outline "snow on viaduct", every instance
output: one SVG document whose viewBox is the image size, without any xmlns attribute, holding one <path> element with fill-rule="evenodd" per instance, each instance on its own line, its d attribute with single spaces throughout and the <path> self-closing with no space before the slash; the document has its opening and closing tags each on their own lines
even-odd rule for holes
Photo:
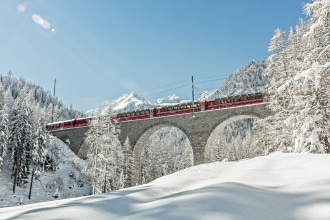
<svg viewBox="0 0 330 220">
<path fill-rule="evenodd" d="M 186 135 L 190 142 L 193 152 L 193 163 L 196 165 L 210 162 L 211 157 L 212 147 L 208 142 L 214 138 L 214 135 L 218 135 L 221 130 L 227 125 L 238 120 L 248 118 L 264 118 L 272 114 L 269 108 L 265 107 L 269 104 L 266 103 L 244 106 L 233 108 L 220 109 L 211 111 L 205 111 L 192 114 L 186 114 L 132 121 L 123 122 L 119 124 L 121 132 L 119 138 L 121 143 L 123 144 L 127 136 L 133 149 L 135 169 L 132 185 L 141 185 L 141 152 L 147 140 L 154 132 L 163 127 L 175 127 L 181 130 Z M 53 135 L 57 137 L 63 141 L 68 143 L 73 152 L 77 154 L 81 158 L 86 158 L 88 149 L 88 146 L 85 140 L 88 129 L 88 127 L 80 127 L 80 128 L 52 131 Z"/>
</svg>

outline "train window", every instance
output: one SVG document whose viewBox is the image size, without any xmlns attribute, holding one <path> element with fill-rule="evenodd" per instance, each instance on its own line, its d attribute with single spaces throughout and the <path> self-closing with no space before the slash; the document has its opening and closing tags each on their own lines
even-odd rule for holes
<svg viewBox="0 0 330 220">
<path fill-rule="evenodd" d="M 242 95 L 241 97 L 242 101 L 245 101 L 246 99 L 246 95 Z"/>
<path fill-rule="evenodd" d="M 146 114 L 150 114 L 150 110 L 146 110 L 145 112 Z"/>
<path fill-rule="evenodd" d="M 250 100 L 254 99 L 254 95 L 253 94 L 249 94 L 248 96 L 249 100 Z"/>
<path fill-rule="evenodd" d="M 217 105 L 220 104 L 220 99 L 215 99 L 215 102 Z"/>
<path fill-rule="evenodd" d="M 87 123 L 88 122 L 87 119 L 83 119 L 82 121 L 83 123 Z"/>
<path fill-rule="evenodd" d="M 259 93 L 255 95 L 256 97 L 256 99 L 260 99 L 261 98 L 261 94 Z"/>
</svg>

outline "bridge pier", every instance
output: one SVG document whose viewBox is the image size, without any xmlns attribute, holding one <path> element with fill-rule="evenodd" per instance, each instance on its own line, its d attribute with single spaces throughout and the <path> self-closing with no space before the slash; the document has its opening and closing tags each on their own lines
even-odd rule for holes
<svg viewBox="0 0 330 220">
<path fill-rule="evenodd" d="M 85 154 L 84 155 L 81 151 L 82 149 L 86 149 L 86 145 L 85 140 L 87 136 L 88 127 L 78 127 L 76 128 L 61 130 L 52 131 L 51 133 L 59 139 L 68 144 L 68 145 L 73 152 L 81 158 L 84 159 L 87 157 L 87 150 Z"/>
</svg>

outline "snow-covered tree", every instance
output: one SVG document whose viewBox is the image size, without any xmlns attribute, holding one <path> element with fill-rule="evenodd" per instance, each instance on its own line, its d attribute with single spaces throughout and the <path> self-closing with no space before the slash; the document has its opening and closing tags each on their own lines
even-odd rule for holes
<svg viewBox="0 0 330 220">
<path fill-rule="evenodd" d="M 22 78 L 18 78 L 6 76 L 0 74 L 2 86 L 5 92 L 5 102 L 10 110 L 11 109 L 15 101 L 18 97 L 21 90 L 26 87 L 29 94 L 29 99 L 31 100 L 31 104 L 30 108 L 32 109 L 34 117 L 38 119 L 39 112 L 46 112 L 47 114 L 45 120 L 50 123 L 52 116 L 52 108 L 53 104 L 55 113 L 54 116 L 54 121 L 64 120 L 68 119 L 77 118 L 85 116 L 85 114 L 76 110 L 69 106 L 65 106 L 58 98 L 53 96 L 51 92 L 45 90 L 41 87 L 32 83 L 26 81 Z"/>
<path fill-rule="evenodd" d="M 10 143 L 12 154 L 12 160 L 13 166 L 12 170 L 13 182 L 13 192 L 15 192 L 16 185 L 21 186 L 25 183 L 29 173 L 29 161 L 31 157 L 30 153 L 33 145 L 32 118 L 32 114 L 29 105 L 27 97 L 27 89 L 25 86 L 21 91 L 18 98 L 15 102 L 13 111 L 12 120 L 10 126 Z"/>
<path fill-rule="evenodd" d="M 8 127 L 9 121 L 9 112 L 6 103 L 0 111 L 0 171 L 2 168 L 3 157 L 6 155 L 8 146 L 9 134 L 9 125 Z"/>
<path fill-rule="evenodd" d="M 134 170 L 133 152 L 130 143 L 129 138 L 127 137 L 123 145 L 124 162 L 123 165 L 123 174 L 124 188 L 132 186 L 131 185 L 132 179 L 132 175 L 134 171 Z"/>
<path fill-rule="evenodd" d="M 111 120 L 112 110 L 109 108 L 103 115 L 99 110 L 96 115 L 93 119 L 87 138 L 87 140 L 90 146 L 89 151 L 87 155 L 90 161 L 90 171 L 92 186 L 92 193 L 97 194 L 117 189 L 118 185 L 118 177 L 121 173 L 118 169 L 122 157 L 121 146 L 117 136 L 118 131 L 115 125 Z"/>
<path fill-rule="evenodd" d="M 211 161 L 221 161 L 225 160 L 232 161 L 237 161 L 246 158 L 251 158 L 262 154 L 252 143 L 253 132 L 255 120 L 250 118 L 246 118 L 248 119 L 239 120 L 232 123 L 224 127 L 223 131 L 219 134 L 217 138 L 212 139 L 209 143 L 212 147 Z"/>
<path fill-rule="evenodd" d="M 41 123 L 42 119 L 40 119 L 38 125 L 38 127 L 34 135 L 35 142 L 32 148 L 31 156 L 32 168 L 31 178 L 30 182 L 29 199 L 31 199 L 31 195 L 33 182 L 34 179 L 39 179 L 41 171 L 43 170 L 46 159 L 47 153 L 47 145 L 49 138 L 44 126 L 44 123 Z"/>
<path fill-rule="evenodd" d="M 134 165 L 133 152 L 130 143 L 129 138 L 127 137 L 122 147 L 124 156 L 123 170 L 124 170 L 123 174 L 124 174 L 125 187 L 129 187 L 131 185 L 132 177 L 132 173 L 134 169 Z"/>
<path fill-rule="evenodd" d="M 272 40 L 278 36 L 277 30 L 272 39 L 270 49 L 276 53 L 271 55 L 268 60 L 268 66 L 266 72 L 272 74 L 271 86 L 268 90 L 270 97 L 270 107 L 275 115 L 260 121 L 257 130 L 259 139 L 256 144 L 261 144 L 265 147 L 264 151 L 280 150 L 292 152 L 310 152 L 321 153 L 325 152 L 329 149 L 330 125 L 330 117 L 328 112 L 330 96 L 330 31 L 330 4 L 329 0 L 314 0 L 309 4 L 305 4 L 304 8 L 308 17 L 306 21 L 302 21 L 297 25 L 295 29 L 291 28 L 289 34 L 283 41 L 283 46 L 277 48 Z"/>
<path fill-rule="evenodd" d="M 102 172 L 100 172 L 100 167 L 104 164 L 104 160 L 103 153 L 101 157 L 100 155 L 104 150 L 102 147 L 101 143 L 102 131 L 102 126 L 101 121 L 100 112 L 96 112 L 96 116 L 93 118 L 87 137 L 87 141 L 89 145 L 88 157 L 90 161 L 90 171 L 92 187 L 92 194 L 97 194 L 102 192 L 98 179 L 100 179 L 100 175 L 102 175 Z"/>
<path fill-rule="evenodd" d="M 2 109 L 5 103 L 5 92 L 3 88 L 1 81 L 0 84 L 0 111 Z"/>
<path fill-rule="evenodd" d="M 141 159 L 141 163 L 142 183 L 147 183 L 157 178 L 165 175 L 170 174 L 188 167 L 192 166 L 193 160 L 192 149 L 188 140 L 186 136 L 179 129 L 172 127 L 168 127 L 157 130 L 149 139 L 148 142 L 142 151 Z"/>
</svg>

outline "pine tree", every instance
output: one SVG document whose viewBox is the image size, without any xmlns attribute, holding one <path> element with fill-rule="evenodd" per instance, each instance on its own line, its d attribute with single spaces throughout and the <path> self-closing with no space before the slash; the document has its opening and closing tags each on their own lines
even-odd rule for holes
<svg viewBox="0 0 330 220">
<path fill-rule="evenodd" d="M 123 174 L 124 188 L 129 187 L 131 186 L 132 182 L 132 176 L 134 167 L 133 154 L 130 143 L 129 138 L 127 137 L 123 145 L 124 161 Z"/>
<path fill-rule="evenodd" d="M 10 127 L 10 142 L 12 153 L 12 158 L 13 166 L 12 170 L 13 182 L 13 192 L 15 192 L 16 185 L 21 186 L 25 183 L 29 173 L 29 160 L 31 159 L 31 155 L 30 155 L 33 144 L 32 121 L 32 114 L 27 101 L 27 88 L 23 88 L 20 93 L 18 98 L 15 102 L 12 119 Z"/>
<path fill-rule="evenodd" d="M 41 119 L 40 118 L 38 125 L 39 123 L 39 126 L 36 131 L 34 136 L 35 140 L 32 151 L 32 166 L 33 166 L 30 183 L 30 187 L 29 194 L 28 198 L 31 199 L 31 195 L 33 182 L 34 179 L 39 179 L 41 171 L 43 170 L 46 159 L 47 154 L 47 150 L 46 148 L 48 141 L 48 137 L 47 133 L 45 129 L 44 123 L 41 123 Z"/>
<path fill-rule="evenodd" d="M 190 144 L 188 142 L 187 138 L 180 130 L 176 128 L 171 127 L 169 128 L 163 128 L 155 132 L 149 139 L 149 143 L 143 148 L 141 158 L 141 163 L 142 183 L 147 183 L 155 179 L 164 175 L 170 174 L 180 170 L 192 166 L 192 152 Z"/>
<path fill-rule="evenodd" d="M 3 88 L 1 81 L 0 83 L 0 110 L 2 110 L 2 109 L 5 104 L 5 92 Z"/>
<path fill-rule="evenodd" d="M 104 192 L 110 191 L 118 188 L 118 175 L 120 175 L 120 170 L 117 168 L 121 166 L 118 164 L 121 160 L 121 148 L 120 143 L 117 136 L 118 135 L 118 131 L 114 124 L 113 124 L 111 120 L 112 115 L 112 111 L 110 108 L 105 114 L 101 114 L 98 110 L 95 117 L 92 121 L 91 127 L 88 134 L 87 138 L 90 148 L 88 153 L 88 157 L 90 161 L 90 172 L 92 183 L 92 194 L 98 194 Z"/>
<path fill-rule="evenodd" d="M 2 168 L 3 164 L 2 164 L 4 156 L 6 155 L 8 146 L 9 134 L 9 126 L 8 128 L 9 115 L 7 105 L 5 104 L 0 112 L 0 171 Z"/>
</svg>

